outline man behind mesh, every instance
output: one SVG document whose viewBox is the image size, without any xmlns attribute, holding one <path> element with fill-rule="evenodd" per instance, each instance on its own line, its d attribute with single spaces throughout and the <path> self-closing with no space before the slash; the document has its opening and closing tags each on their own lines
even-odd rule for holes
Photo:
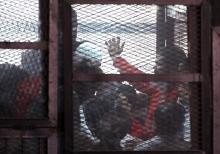
<svg viewBox="0 0 220 154">
<path fill-rule="evenodd" d="M 155 140 L 147 141 L 137 146 L 136 150 L 188 150 L 190 147 L 190 143 L 184 141 L 181 135 L 183 130 L 183 126 L 185 119 L 185 110 L 183 106 L 177 103 L 164 103 L 159 105 L 155 112 L 155 126 L 157 134 L 157 135 L 158 136 L 153 139 Z"/>
<path fill-rule="evenodd" d="M 131 119 L 132 117 L 131 112 L 133 104 L 136 102 L 136 92 L 132 86 L 120 84 L 122 85 L 114 92 L 110 90 L 108 94 L 102 94 L 106 96 L 101 98 L 100 94 L 93 100 L 84 104 L 84 111 L 85 115 L 86 123 L 93 135 L 100 139 L 100 142 L 94 150 L 121 150 L 120 143 L 120 142 L 126 135 L 129 131 L 131 126 Z M 115 99 L 111 99 L 112 96 Z"/>
<path fill-rule="evenodd" d="M 153 126 L 155 110 L 156 110 L 159 104 L 167 102 L 172 102 L 177 103 L 180 91 L 178 90 L 179 83 L 175 82 L 130 82 L 131 85 L 139 91 L 148 95 L 150 99 L 149 102 L 147 116 L 146 114 L 144 125 L 140 122 L 136 121 L 133 122 L 132 127 L 130 133 L 133 136 L 141 139 L 146 140 L 150 139 L 156 135 L 156 132 Z M 156 61 L 156 65 L 154 70 L 156 74 L 171 74 L 179 72 L 188 71 L 188 61 L 186 56 L 183 50 L 178 47 L 174 45 L 168 47 L 162 48 L 160 52 L 161 52 Z M 112 58 L 113 64 L 118 70 L 122 74 L 143 74 L 145 73 L 132 65 L 124 58 L 121 55 L 122 52 L 127 52 L 123 50 L 125 42 L 121 44 L 119 36 L 118 38 L 113 38 L 105 42 L 108 51 L 111 58 Z"/>
</svg>

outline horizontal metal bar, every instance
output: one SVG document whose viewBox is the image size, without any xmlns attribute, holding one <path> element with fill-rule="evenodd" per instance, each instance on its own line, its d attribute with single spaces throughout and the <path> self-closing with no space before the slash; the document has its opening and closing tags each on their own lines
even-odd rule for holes
<svg viewBox="0 0 220 154">
<path fill-rule="evenodd" d="M 0 42 L 0 49 L 39 49 L 41 50 L 48 49 L 48 43 L 46 42 Z"/>
<path fill-rule="evenodd" d="M 101 151 L 103 152 L 99 151 L 104 154 L 106 153 L 107 154 L 138 154 L 136 153 L 141 154 L 147 154 L 145 153 L 154 154 L 205 154 L 205 152 L 203 151 L 197 151 L 193 150 L 191 151 L 147 151 L 149 152 L 143 151 L 106 151 L 108 152 Z M 95 153 L 93 154 L 97 154 L 97 152 L 93 152 L 91 151 L 88 153 L 92 154 Z M 85 153 L 86 154 L 89 152 L 78 152 L 77 153 L 81 154 Z"/>
<path fill-rule="evenodd" d="M 73 74 L 73 81 L 168 81 L 175 82 L 179 81 L 186 82 L 197 82 L 202 81 L 201 76 L 201 75 L 197 73 L 187 74 L 173 74 L 167 75 L 149 74 L 86 74 L 76 73 L 78 74 Z"/>
<path fill-rule="evenodd" d="M 47 119 L 40 120 L 36 119 L 7 119 L 0 119 L 0 128 L 13 128 L 23 130 L 21 129 L 34 128 L 47 128 L 56 127 L 56 124 L 54 122 Z"/>
<path fill-rule="evenodd" d="M 201 5 L 201 4 L 203 0 L 65 0 L 70 4 L 139 4 L 154 5 L 152 4 L 159 5 L 178 5 L 176 4 L 183 5 Z"/>
<path fill-rule="evenodd" d="M 27 137 L 37 137 L 35 138 L 41 137 L 43 138 L 51 136 L 56 130 L 55 128 L 42 128 L 32 129 L 22 130 L 18 130 L 11 128 L 0 128 L 0 139 L 3 138 L 10 138 Z"/>
</svg>

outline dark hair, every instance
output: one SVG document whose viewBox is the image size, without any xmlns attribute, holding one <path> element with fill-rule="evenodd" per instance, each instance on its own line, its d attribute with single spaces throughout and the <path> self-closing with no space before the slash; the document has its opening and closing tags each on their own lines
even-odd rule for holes
<svg viewBox="0 0 220 154">
<path fill-rule="evenodd" d="M 142 93 L 138 93 L 137 96 L 137 100 L 135 104 L 135 107 L 138 107 L 143 108 L 141 107 L 146 108 L 148 106 L 149 100 L 149 96 L 146 94 Z"/>
<path fill-rule="evenodd" d="M 74 82 L 73 85 L 74 89 L 78 95 L 80 100 L 85 100 L 94 95 L 96 91 L 97 91 L 101 84 L 101 82 L 98 82 L 86 81 L 84 82 Z M 90 60 L 86 59 L 84 59 L 84 60 L 80 62 L 76 67 L 75 65 L 75 69 L 73 73 L 81 73 L 101 74 L 102 72 L 102 71 L 99 67 L 92 65 Z"/>
<path fill-rule="evenodd" d="M 74 65 L 74 72 L 72 73 L 88 73 L 95 74 L 99 74 L 103 73 L 102 71 L 98 66 L 94 65 L 93 64 L 91 60 L 84 58 L 83 60 L 78 63 L 79 64 Z"/>
<path fill-rule="evenodd" d="M 155 115 L 155 124 L 158 135 L 165 136 L 173 136 L 182 131 L 183 124 L 185 120 L 184 113 L 185 115 L 185 110 L 183 106 L 177 103 L 161 103 L 156 110 Z"/>
<path fill-rule="evenodd" d="M 90 101 L 86 102 L 83 106 L 83 108 L 85 116 L 86 124 L 93 134 L 101 140 L 101 147 L 102 145 L 105 150 L 113 150 L 120 149 L 120 140 L 124 138 L 125 135 L 129 132 L 131 124 L 131 120 L 128 114 L 125 112 L 116 110 L 113 102 L 106 101 L 106 99 L 95 98 Z"/>
<path fill-rule="evenodd" d="M 130 86 L 131 85 L 121 84 L 116 91 L 117 94 L 123 93 L 128 99 L 128 101 L 131 105 L 136 103 L 137 99 L 137 95 L 135 90 L 134 87 Z"/>
<path fill-rule="evenodd" d="M 156 64 L 157 66 L 161 66 L 163 68 L 160 71 L 160 73 L 175 73 L 181 71 L 186 71 L 188 68 L 188 60 L 186 56 L 186 55 L 182 49 L 176 46 L 170 46 L 162 49 L 161 50 L 158 55 L 159 55 Z"/>
</svg>

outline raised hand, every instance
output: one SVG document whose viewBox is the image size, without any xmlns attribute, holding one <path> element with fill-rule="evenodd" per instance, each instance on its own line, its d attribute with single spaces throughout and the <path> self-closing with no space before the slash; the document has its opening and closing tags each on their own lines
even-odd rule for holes
<svg viewBox="0 0 220 154">
<path fill-rule="evenodd" d="M 110 56 L 112 58 L 114 58 L 120 55 L 123 51 L 123 49 L 125 42 L 122 43 L 122 45 L 120 45 L 120 37 L 116 37 L 118 38 L 113 38 L 108 41 L 105 42 L 106 45 Z"/>
</svg>

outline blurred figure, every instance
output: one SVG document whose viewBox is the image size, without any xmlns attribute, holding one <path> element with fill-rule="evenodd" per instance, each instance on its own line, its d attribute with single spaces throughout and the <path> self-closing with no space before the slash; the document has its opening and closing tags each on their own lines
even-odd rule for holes
<svg viewBox="0 0 220 154">
<path fill-rule="evenodd" d="M 74 119 L 73 123 L 74 131 L 73 129 L 74 135 L 74 151 L 79 151 L 93 149 L 94 143 L 91 138 L 89 138 L 87 134 L 80 129 L 82 129 L 81 116 L 84 113 L 80 113 L 80 107 L 84 104 L 90 102 L 92 102 L 96 97 L 95 95 L 101 85 L 101 82 L 98 82 L 86 81 L 84 82 L 74 82 L 72 83 L 73 87 L 73 119 Z M 73 9 L 72 14 L 72 23 L 73 37 L 72 35 L 73 43 L 73 53 L 72 51 L 73 61 L 72 59 L 73 71 L 72 69 L 73 77 L 76 73 L 93 74 L 100 74 L 103 72 L 100 68 L 102 57 L 102 51 L 93 43 L 86 41 L 76 41 L 77 33 L 77 24 L 78 26 L 76 13 Z M 73 152 L 72 151 L 68 149 L 68 144 L 66 148 L 69 152 Z"/>
<path fill-rule="evenodd" d="M 109 92 L 108 97 L 102 98 L 104 97 L 97 97 L 89 102 L 85 103 L 83 108 L 85 113 L 85 117 L 86 123 L 88 127 L 91 131 L 93 135 L 100 139 L 100 142 L 94 150 L 106 150 L 110 151 L 115 150 L 121 150 L 120 142 L 126 135 L 129 132 L 131 125 L 132 114 L 131 116 L 132 105 L 136 102 L 136 92 L 133 87 L 132 87 L 128 85 L 124 85 L 122 84 L 116 91 L 116 93 L 110 93 Z M 111 98 L 112 96 L 115 100 L 110 100 L 107 98 Z"/>
<path fill-rule="evenodd" d="M 135 88 L 141 92 L 146 93 L 149 97 L 149 102 L 148 111 L 144 123 L 142 123 L 135 121 L 133 122 L 132 127 L 131 135 L 145 140 L 152 138 L 155 134 L 155 130 L 153 126 L 154 116 L 155 111 L 160 103 L 169 102 L 176 103 L 178 98 L 179 91 L 178 90 L 178 84 L 173 82 L 130 82 Z M 157 59 L 155 69 L 155 73 L 160 74 L 166 74 L 179 72 L 187 70 L 187 59 L 185 54 L 182 50 L 175 46 L 167 47 L 163 49 L 159 58 Z M 113 61 L 113 65 L 118 68 L 120 73 L 142 74 L 145 73 L 136 68 L 130 64 L 123 58 L 119 55 L 123 52 L 124 43 L 121 45 L 119 36 L 117 37 L 105 42 L 106 43 L 109 54 Z M 169 58 L 172 58 L 172 63 L 170 63 Z"/>
<path fill-rule="evenodd" d="M 185 119 L 185 110 L 183 106 L 177 103 L 163 103 L 158 106 L 155 112 L 155 127 L 157 134 L 157 138 L 153 140 L 145 142 L 141 144 L 136 147 L 136 150 L 156 150 L 160 151 L 179 150 L 189 150 L 190 148 L 190 143 L 183 140 L 181 136 L 183 130 L 183 126 Z"/>
<path fill-rule="evenodd" d="M 17 117 L 16 112 L 16 107 L 18 102 L 17 97 L 19 93 L 19 89 L 18 89 L 21 82 L 28 77 L 28 76 L 27 72 L 26 72 L 15 65 L 7 63 L 3 63 L 5 64 L 0 64 L 0 73 L 1 71 L 0 78 L 0 89 L 1 93 L 0 98 L 0 109 L 1 107 L 0 113 L 0 117 L 3 118 L 13 118 Z"/>
<path fill-rule="evenodd" d="M 44 63 L 43 58 L 47 59 L 42 55 L 41 51 L 31 50 L 27 51 L 22 53 L 21 65 L 23 70 L 24 69 L 28 74 L 30 76 L 26 79 L 20 84 L 19 91 L 23 97 L 18 97 L 20 103 L 18 104 L 17 109 L 18 116 L 21 117 L 36 119 L 43 118 L 47 116 L 47 103 L 46 105 L 47 99 L 47 92 L 46 81 L 46 72 L 47 68 L 45 68 L 46 66 L 46 60 Z"/>
</svg>

